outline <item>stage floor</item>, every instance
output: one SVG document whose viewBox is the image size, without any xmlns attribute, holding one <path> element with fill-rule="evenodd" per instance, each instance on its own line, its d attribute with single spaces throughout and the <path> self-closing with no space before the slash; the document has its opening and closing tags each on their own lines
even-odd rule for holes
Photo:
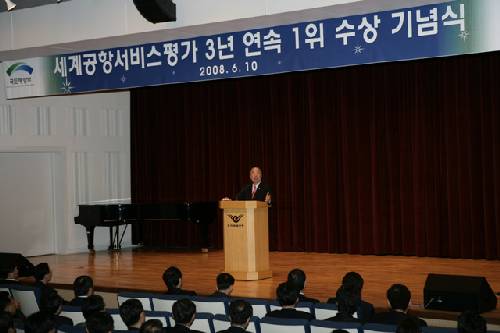
<svg viewBox="0 0 500 333">
<path fill-rule="evenodd" d="M 325 301 L 330 297 L 334 296 L 344 274 L 350 271 L 355 271 L 361 274 L 365 281 L 362 297 L 378 308 L 385 308 L 387 304 L 385 297 L 386 290 L 394 283 L 402 283 L 408 286 L 412 293 L 412 310 L 425 311 L 428 316 L 439 317 L 442 313 L 434 313 L 423 309 L 423 287 L 428 273 L 485 276 L 495 292 L 500 291 L 500 261 L 409 257 L 397 256 L 377 256 L 292 252 L 270 252 L 270 260 L 273 278 L 259 281 L 239 281 L 235 283 L 233 295 L 238 296 L 266 298 L 275 298 L 275 289 L 278 284 L 286 280 L 287 274 L 293 268 L 302 268 L 307 275 L 306 295 Z M 183 273 L 183 288 L 194 290 L 202 296 L 214 292 L 216 275 L 224 269 L 224 256 L 222 250 L 207 253 L 160 251 L 137 249 L 118 252 L 104 252 L 43 256 L 29 258 L 33 263 L 48 262 L 53 271 L 52 284 L 70 288 L 74 278 L 80 275 L 89 275 L 94 278 L 96 289 L 105 291 L 132 290 L 163 292 L 165 288 L 161 276 L 166 267 L 173 265 L 178 266 Z M 486 314 L 489 322 L 500 323 L 500 309 Z"/>
</svg>

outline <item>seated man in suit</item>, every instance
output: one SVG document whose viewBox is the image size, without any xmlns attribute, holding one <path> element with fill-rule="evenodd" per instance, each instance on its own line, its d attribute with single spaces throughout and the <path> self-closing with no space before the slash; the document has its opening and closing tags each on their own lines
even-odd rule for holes
<svg viewBox="0 0 500 333">
<path fill-rule="evenodd" d="M 56 333 L 56 329 L 54 321 L 51 318 L 50 314 L 43 312 L 37 312 L 30 315 L 26 320 L 24 325 L 24 329 L 25 333 Z"/>
<path fill-rule="evenodd" d="M 236 200 L 252 200 L 263 201 L 270 205 L 271 205 L 271 188 L 265 184 L 261 182 L 262 178 L 262 172 L 260 168 L 255 166 L 250 169 L 250 176 L 251 184 L 246 185 L 236 196 Z"/>
<path fill-rule="evenodd" d="M 52 277 L 52 272 L 48 264 L 46 263 L 40 263 L 34 267 L 34 277 L 36 281 L 35 286 L 36 287 L 40 289 L 40 295 L 42 295 L 46 293 L 57 292 L 55 289 L 49 286 L 49 282 L 51 281 Z"/>
<path fill-rule="evenodd" d="M 96 313 L 101 312 L 105 312 L 105 306 L 104 299 L 99 295 L 92 295 L 85 299 L 84 298 L 84 302 L 81 307 L 83 316 L 84 317 L 86 321 L 92 316 Z M 85 323 L 80 323 L 75 326 L 85 326 Z"/>
<path fill-rule="evenodd" d="M 176 266 L 172 266 L 164 271 L 163 276 L 163 280 L 167 288 L 165 294 L 174 295 L 182 295 L 197 296 L 196 292 L 188 290 L 182 290 L 182 273 Z"/>
<path fill-rule="evenodd" d="M 74 280 L 73 284 L 73 288 L 75 296 L 69 303 L 69 305 L 76 306 L 82 306 L 86 298 L 94 294 L 94 290 L 93 279 L 89 276 L 79 276 Z"/>
<path fill-rule="evenodd" d="M 162 333 L 163 331 L 163 326 L 161 321 L 157 319 L 149 319 L 151 320 L 147 320 L 141 327 L 139 333 Z"/>
<path fill-rule="evenodd" d="M 282 308 L 281 310 L 275 310 L 267 313 L 266 317 L 284 318 L 297 319 L 304 319 L 311 320 L 315 317 L 310 313 L 296 310 L 295 308 L 298 302 L 299 298 L 299 293 L 297 289 L 285 282 L 279 285 L 277 289 L 277 297 L 280 304 Z"/>
<path fill-rule="evenodd" d="M 336 296 L 337 310 L 338 310 L 337 314 L 333 317 L 327 319 L 327 320 L 339 322 L 362 322 L 358 319 L 354 318 L 354 314 L 357 310 L 357 306 L 359 303 L 358 295 L 352 292 L 352 291 L 341 286 L 337 291 Z"/>
<path fill-rule="evenodd" d="M 304 302 L 319 303 L 319 300 L 312 298 L 306 297 L 303 292 L 306 284 L 306 276 L 304 271 L 300 269 L 297 268 L 292 270 L 288 273 L 288 279 L 287 281 L 290 285 L 295 287 L 299 292 L 299 302 Z"/>
<path fill-rule="evenodd" d="M 253 313 L 253 309 L 251 305 L 247 302 L 243 300 L 236 300 L 230 303 L 229 312 L 229 316 L 231 321 L 231 325 L 229 329 L 218 332 L 220 333 L 250 333 L 246 331 Z"/>
<path fill-rule="evenodd" d="M 135 299 L 129 299 L 120 305 L 119 310 L 120 315 L 123 321 L 128 328 L 129 331 L 133 330 L 135 331 L 140 329 L 145 320 L 145 315 L 142 304 L 139 300 Z"/>
<path fill-rule="evenodd" d="M 405 318 L 412 317 L 408 313 L 409 306 L 411 298 L 411 294 L 409 290 L 405 285 L 399 284 L 393 284 L 387 291 L 387 298 L 391 308 L 390 311 L 375 314 L 370 322 L 385 324 L 399 325 Z M 420 327 L 424 327 L 427 326 L 426 322 L 418 317 L 418 322 Z"/>
<path fill-rule="evenodd" d="M 486 321 L 482 316 L 475 312 L 469 310 L 464 312 L 459 315 L 457 322 L 457 327 L 458 333 L 487 333 L 487 325 Z"/>
<path fill-rule="evenodd" d="M 60 316 L 61 310 L 62 312 L 62 307 L 64 300 L 58 295 L 56 291 L 50 291 L 42 294 L 40 300 L 40 310 L 49 314 L 51 319 L 55 323 L 55 327 L 58 328 L 63 325 L 73 326 L 73 321 L 69 318 L 64 316 Z"/>
<path fill-rule="evenodd" d="M 357 296 L 359 301 L 356 311 L 360 320 L 364 323 L 370 321 L 375 312 L 372 304 L 362 300 L 362 290 L 364 283 L 364 281 L 360 274 L 356 272 L 349 272 L 344 275 L 341 286 L 352 294 Z M 336 298 L 331 298 L 326 302 L 334 304 L 336 303 Z"/>
<path fill-rule="evenodd" d="M 114 326 L 114 322 L 112 317 L 109 313 L 103 312 L 96 312 L 91 316 L 87 319 L 85 323 L 86 333 L 112 333 Z"/>
<path fill-rule="evenodd" d="M 8 262 L 10 263 L 6 263 L 4 268 L 2 272 L 0 272 L 1 276 L 0 277 L 0 284 L 21 284 L 18 280 L 19 275 L 18 268 L 16 264 L 12 262 Z"/>
<path fill-rule="evenodd" d="M 185 298 L 179 300 L 174 303 L 172 309 L 173 317 L 175 321 L 175 327 L 170 327 L 165 329 L 165 333 L 185 333 L 189 332 L 198 333 L 202 332 L 195 330 L 191 330 L 190 328 L 195 319 L 196 311 L 196 306 L 190 299 Z"/>
<path fill-rule="evenodd" d="M 217 290 L 212 294 L 209 296 L 226 298 L 230 296 L 233 290 L 233 288 L 235 281 L 234 277 L 231 274 L 227 273 L 219 273 L 216 280 L 217 284 Z"/>
<path fill-rule="evenodd" d="M 396 333 L 421 333 L 422 331 L 420 326 L 419 325 L 417 318 L 411 317 L 409 317 L 401 321 L 396 330 Z"/>
<path fill-rule="evenodd" d="M 16 327 L 22 327 L 24 322 L 25 318 L 23 314 L 20 310 L 20 303 L 15 300 L 8 292 L 4 291 L 0 291 L 0 312 L 6 312 L 10 314 L 15 323 Z"/>
<path fill-rule="evenodd" d="M 0 312 L 0 333 L 16 333 L 16 329 L 15 328 L 13 319 L 10 313 L 4 312 Z"/>
</svg>

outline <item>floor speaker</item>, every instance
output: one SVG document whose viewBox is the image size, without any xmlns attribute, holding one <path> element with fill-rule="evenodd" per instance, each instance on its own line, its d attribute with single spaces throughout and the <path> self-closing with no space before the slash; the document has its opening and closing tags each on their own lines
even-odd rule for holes
<svg viewBox="0 0 500 333">
<path fill-rule="evenodd" d="M 134 4 L 143 17 L 150 22 L 154 23 L 176 21 L 176 7 L 175 3 L 171 0 L 133 0 Z"/>
<path fill-rule="evenodd" d="M 484 277 L 435 274 L 429 274 L 426 280 L 424 290 L 424 300 L 425 308 L 430 309 L 461 312 L 467 310 L 479 311 L 480 313 L 495 309 L 497 304 L 497 299 L 495 295 L 487 281 Z"/>
</svg>

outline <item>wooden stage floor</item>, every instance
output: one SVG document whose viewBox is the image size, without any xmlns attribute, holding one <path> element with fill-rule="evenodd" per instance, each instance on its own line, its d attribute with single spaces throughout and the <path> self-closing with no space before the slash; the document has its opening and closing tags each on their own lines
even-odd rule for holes
<svg viewBox="0 0 500 333">
<path fill-rule="evenodd" d="M 397 256 L 370 256 L 338 254 L 283 252 L 270 252 L 270 260 L 273 278 L 259 281 L 237 281 L 235 285 L 233 295 L 239 296 L 265 298 L 274 298 L 276 285 L 286 280 L 288 271 L 297 267 L 303 269 L 307 275 L 306 295 L 325 301 L 330 297 L 334 296 L 344 274 L 350 271 L 357 271 L 362 275 L 365 281 L 363 292 L 363 298 L 372 303 L 378 309 L 387 307 L 385 293 L 392 283 L 402 283 L 408 286 L 412 293 L 412 309 L 425 311 L 427 315 L 432 315 L 432 311 L 423 310 L 423 287 L 428 273 L 436 273 L 481 276 L 485 276 L 495 292 L 500 291 L 500 261 L 409 257 Z M 162 292 L 165 288 L 161 277 L 164 270 L 171 265 L 177 265 L 183 273 L 183 288 L 194 290 L 202 296 L 214 292 L 216 275 L 224 269 L 224 256 L 222 250 L 208 253 L 159 251 L 137 249 L 118 252 L 98 252 L 94 254 L 85 253 L 68 255 L 55 255 L 30 258 L 33 263 L 48 262 L 53 271 L 52 283 L 69 288 L 76 276 L 85 274 L 94 277 L 96 288 L 104 291 L 131 290 Z M 500 309 L 486 314 L 489 322 L 500 323 Z"/>
</svg>

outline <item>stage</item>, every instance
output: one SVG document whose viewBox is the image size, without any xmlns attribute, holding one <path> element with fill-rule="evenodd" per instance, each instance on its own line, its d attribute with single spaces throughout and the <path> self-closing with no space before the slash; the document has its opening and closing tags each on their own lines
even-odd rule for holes
<svg viewBox="0 0 500 333">
<path fill-rule="evenodd" d="M 233 296 L 268 298 L 275 298 L 275 289 L 279 283 L 285 281 L 289 270 L 299 267 L 307 273 L 306 295 L 325 301 L 330 297 L 334 296 L 344 274 L 350 271 L 358 271 L 365 281 L 362 297 L 379 309 L 387 308 L 385 293 L 392 283 L 402 283 L 408 286 L 412 293 L 412 311 L 428 318 L 454 319 L 458 314 L 433 311 L 423 309 L 423 287 L 428 273 L 485 276 L 495 292 L 500 291 L 500 261 L 411 257 L 397 256 L 373 256 L 338 254 L 286 252 L 270 252 L 270 261 L 273 277 L 269 279 L 257 281 L 236 281 Z M 165 288 L 161 276 L 166 267 L 173 265 L 178 266 L 183 273 L 183 288 L 194 290 L 200 295 L 207 295 L 215 290 L 215 276 L 224 269 L 224 256 L 222 250 L 207 253 L 189 252 L 156 251 L 139 249 L 132 250 L 128 249 L 120 252 L 110 252 L 104 251 L 93 254 L 85 253 L 66 255 L 54 255 L 29 258 L 33 263 L 48 262 L 53 271 L 52 283 L 59 288 L 70 288 L 73 281 L 78 275 L 89 275 L 94 278 L 96 290 L 111 292 L 123 290 L 131 290 L 155 292 L 163 292 Z M 500 324 L 500 309 L 484 314 L 490 323 Z"/>
</svg>

